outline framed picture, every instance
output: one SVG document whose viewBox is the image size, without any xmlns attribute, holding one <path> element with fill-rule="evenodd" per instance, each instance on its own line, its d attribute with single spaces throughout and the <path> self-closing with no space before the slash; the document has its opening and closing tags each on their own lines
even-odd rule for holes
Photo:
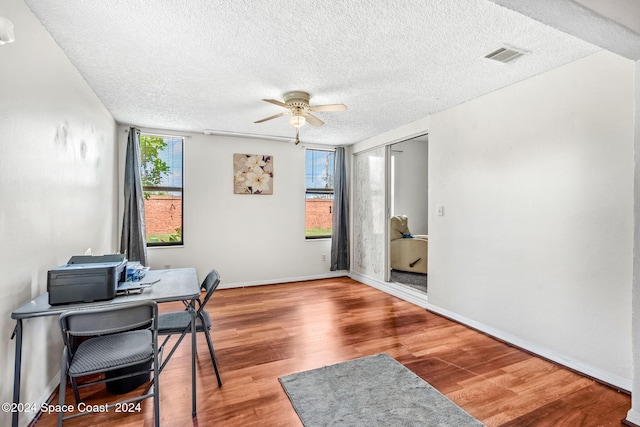
<svg viewBox="0 0 640 427">
<path fill-rule="evenodd" d="M 269 155 L 251 154 L 234 154 L 234 194 L 254 194 L 269 195 L 273 194 L 273 156 Z"/>
</svg>

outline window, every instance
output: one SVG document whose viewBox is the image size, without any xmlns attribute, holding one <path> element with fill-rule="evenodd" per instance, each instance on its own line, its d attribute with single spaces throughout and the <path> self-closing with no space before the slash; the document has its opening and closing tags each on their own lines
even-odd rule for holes
<svg viewBox="0 0 640 427">
<path fill-rule="evenodd" d="M 141 152 L 141 177 L 144 195 L 144 203 L 147 246 L 160 246 L 179 245 L 183 244 L 183 141 L 183 137 L 162 136 L 147 134 L 141 134 L 140 138 Z"/>
<path fill-rule="evenodd" d="M 306 228 L 305 237 L 308 239 L 327 238 L 331 237 L 333 201 L 334 193 L 334 151 L 323 150 L 307 149 L 305 155 L 305 182 L 306 192 L 305 196 L 306 216 Z"/>
</svg>

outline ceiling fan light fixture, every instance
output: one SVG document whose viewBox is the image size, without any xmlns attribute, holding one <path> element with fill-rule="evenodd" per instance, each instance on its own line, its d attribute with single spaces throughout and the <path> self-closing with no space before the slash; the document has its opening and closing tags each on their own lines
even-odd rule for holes
<svg viewBox="0 0 640 427">
<path fill-rule="evenodd" d="M 310 97 L 309 93 L 300 91 L 291 91 L 284 94 L 284 102 L 276 99 L 261 99 L 264 101 L 286 109 L 288 111 L 276 114 L 254 122 L 255 123 L 261 123 L 287 115 L 291 115 L 289 119 L 289 124 L 296 129 L 296 138 L 295 143 L 299 145 L 299 129 L 307 123 L 314 127 L 319 127 L 325 124 L 322 120 L 311 113 L 316 111 L 323 112 L 343 111 L 347 110 L 347 106 L 343 104 L 310 105 L 309 102 Z"/>
<path fill-rule="evenodd" d="M 293 115 L 290 119 L 290 124 L 295 127 L 299 128 L 305 124 L 306 120 L 304 116 L 300 115 Z"/>
</svg>

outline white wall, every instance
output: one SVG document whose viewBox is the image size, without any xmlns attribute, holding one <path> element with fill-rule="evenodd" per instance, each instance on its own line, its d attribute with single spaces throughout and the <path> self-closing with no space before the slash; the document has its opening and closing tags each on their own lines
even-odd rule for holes
<svg viewBox="0 0 640 427">
<path fill-rule="evenodd" d="M 634 118 L 635 122 L 634 143 L 635 176 L 634 183 L 634 221 L 635 225 L 634 230 L 634 252 L 632 304 L 632 345 L 634 349 L 640 348 L 640 249 L 637 242 L 640 242 L 640 204 L 640 163 L 640 61 L 635 62 L 635 110 Z M 640 351 L 633 351 L 633 365 L 635 374 L 633 378 L 632 395 L 632 408 L 628 411 L 627 420 L 640 426 L 640 373 Z"/>
<path fill-rule="evenodd" d="M 633 232 L 633 83 L 634 63 L 610 53 L 602 52 L 432 116 L 430 132 L 430 246 L 429 303 L 509 337 L 516 337 L 519 344 L 628 390 L 632 388 L 631 301 Z M 433 216 L 435 205 L 444 205 L 444 217 Z"/>
<path fill-rule="evenodd" d="M 370 138 L 352 145 L 352 153 L 355 154 L 383 145 L 387 145 L 400 142 L 409 139 L 423 135 L 428 132 L 430 121 L 430 117 L 426 117 L 400 127 Z"/>
<path fill-rule="evenodd" d="M 2 272 L 0 278 L 0 402 L 11 402 L 15 343 L 10 337 L 15 324 L 9 317 L 13 310 L 46 290 L 46 274 L 48 269 L 63 264 L 73 255 L 82 254 L 90 247 L 95 255 L 115 250 L 116 221 L 115 214 L 117 200 L 115 182 L 116 164 L 115 121 L 32 13 L 21 0 L 3 0 L 0 4 L 0 14 L 14 22 L 16 42 L 0 47 L 0 213 L 0 264 Z M 57 318 L 24 320 L 22 402 L 38 402 L 46 398 L 57 383 L 60 366 L 61 341 Z M 0 425 L 10 425 L 11 414 L 0 411 Z"/>
<path fill-rule="evenodd" d="M 184 247 L 148 248 L 149 262 L 152 268 L 177 267 L 196 267 L 202 279 L 211 268 L 216 268 L 222 277 L 220 288 L 282 282 L 346 274 L 330 272 L 330 239 L 305 240 L 305 150 L 303 146 L 271 141 L 194 134 L 187 134 L 184 146 L 184 225 L 183 229 Z M 273 156 L 274 168 L 274 195 L 238 195 L 233 193 L 233 153 L 258 154 L 269 154 Z M 119 135 L 121 147 L 127 146 L 125 128 L 120 128 Z M 159 130 L 141 129 L 148 132 L 167 133 Z"/>
<path fill-rule="evenodd" d="M 391 154 L 395 163 L 393 180 L 394 194 L 393 201 L 394 215 L 406 215 L 409 219 L 409 229 L 413 234 L 428 235 L 428 144 L 426 136 L 394 144 L 391 148 Z"/>
<path fill-rule="evenodd" d="M 635 0 L 609 0 L 605 1 L 599 0 L 573 0 L 577 3 L 592 10 L 613 22 L 618 23 L 630 29 L 636 33 L 640 33 L 640 3 Z"/>
</svg>

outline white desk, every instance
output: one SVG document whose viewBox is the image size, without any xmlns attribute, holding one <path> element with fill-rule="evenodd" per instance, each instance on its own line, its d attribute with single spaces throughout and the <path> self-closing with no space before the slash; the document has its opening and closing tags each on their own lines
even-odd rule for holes
<svg viewBox="0 0 640 427">
<path fill-rule="evenodd" d="M 18 405 L 20 396 L 23 320 L 37 317 L 56 316 L 72 309 L 118 304 L 143 300 L 152 300 L 158 303 L 177 301 L 192 301 L 200 296 L 200 287 L 196 270 L 192 268 L 184 268 L 180 269 L 160 270 L 149 270 L 139 283 L 157 282 L 146 288 L 139 294 L 118 296 L 111 300 L 88 303 L 78 303 L 50 306 L 47 291 L 13 311 L 11 315 L 12 319 L 16 320 L 16 325 L 12 337 L 16 338 L 14 369 L 14 379 L 13 402 Z M 192 343 L 192 415 L 196 416 L 195 352 L 196 346 L 195 317 L 192 317 L 191 327 Z M 12 417 L 12 426 L 17 427 L 19 412 L 13 412 Z"/>
</svg>

